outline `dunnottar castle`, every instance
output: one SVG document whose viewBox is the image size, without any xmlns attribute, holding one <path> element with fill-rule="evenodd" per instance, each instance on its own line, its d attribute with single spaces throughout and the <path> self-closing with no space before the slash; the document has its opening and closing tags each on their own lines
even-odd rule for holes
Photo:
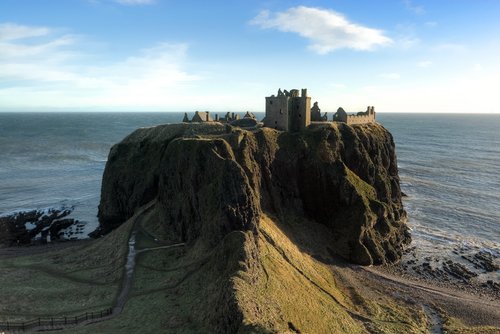
<svg viewBox="0 0 500 334">
<path fill-rule="evenodd" d="M 296 88 L 289 91 L 279 89 L 277 94 L 266 98 L 265 118 L 262 122 L 258 122 L 253 114 L 248 112 L 241 118 L 236 113 L 227 113 L 223 118 L 216 115 L 213 120 L 208 111 L 202 112 L 197 111 L 190 121 L 186 112 L 183 122 L 209 122 L 216 121 L 242 127 L 254 127 L 263 126 L 272 128 L 283 131 L 297 132 L 307 128 L 310 124 L 320 122 L 343 122 L 350 125 L 355 124 L 361 124 L 375 122 L 375 112 L 373 106 L 369 106 L 366 111 L 357 113 L 352 115 L 346 113 L 343 108 L 339 108 L 330 121 L 328 119 L 327 112 L 323 116 L 317 102 L 315 102 L 311 109 L 311 98 L 307 94 L 307 89 L 302 89 L 300 93 Z"/>
</svg>

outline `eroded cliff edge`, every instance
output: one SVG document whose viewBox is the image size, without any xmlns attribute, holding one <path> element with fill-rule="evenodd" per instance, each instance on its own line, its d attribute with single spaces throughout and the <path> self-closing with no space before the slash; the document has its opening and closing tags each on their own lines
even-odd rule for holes
<svg viewBox="0 0 500 334">
<path fill-rule="evenodd" d="M 284 223 L 291 221 L 306 224 L 310 220 L 327 227 L 333 236 L 326 247 L 330 253 L 339 255 L 351 262 L 366 265 L 397 261 L 401 255 L 402 247 L 410 241 L 406 220 L 406 214 L 402 205 L 394 142 L 390 133 L 379 124 L 350 125 L 332 123 L 313 126 L 300 133 L 287 133 L 265 128 L 251 132 L 215 123 L 211 124 L 175 124 L 139 129 L 111 149 L 103 178 L 101 198 L 99 209 L 100 233 L 107 233 L 133 215 L 135 209 L 157 198 L 156 214 L 159 224 L 172 241 L 192 243 L 201 239 L 205 244 L 215 246 L 231 231 L 258 231 L 261 218 L 266 215 Z"/>
</svg>

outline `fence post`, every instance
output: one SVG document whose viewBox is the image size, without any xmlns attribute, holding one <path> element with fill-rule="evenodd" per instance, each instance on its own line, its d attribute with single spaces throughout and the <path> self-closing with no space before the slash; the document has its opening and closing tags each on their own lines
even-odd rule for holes
<svg viewBox="0 0 500 334">
<path fill-rule="evenodd" d="M 40 328 L 41 324 L 41 319 L 39 316 L 38 321 L 38 325 Z"/>
<path fill-rule="evenodd" d="M 51 326 L 53 329 L 54 325 L 54 318 L 51 318 Z"/>
<path fill-rule="evenodd" d="M 24 332 L 25 328 L 25 324 L 23 321 L 22 325 L 22 329 Z"/>
<path fill-rule="evenodd" d="M 78 316 L 75 316 L 75 320 L 74 323 L 77 324 L 78 324 Z"/>
<path fill-rule="evenodd" d="M 86 319 L 87 321 L 88 319 L 88 312 L 85 313 Z"/>
</svg>

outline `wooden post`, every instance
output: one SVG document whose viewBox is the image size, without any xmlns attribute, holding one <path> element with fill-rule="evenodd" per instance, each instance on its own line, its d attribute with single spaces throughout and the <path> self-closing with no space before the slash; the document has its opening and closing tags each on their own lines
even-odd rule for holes
<svg viewBox="0 0 500 334">
<path fill-rule="evenodd" d="M 51 326 L 53 329 L 54 325 L 54 318 L 51 318 Z"/>
<path fill-rule="evenodd" d="M 67 318 L 65 315 L 64 319 L 64 323 L 66 326 L 67 322 Z"/>
<path fill-rule="evenodd" d="M 38 325 L 40 328 L 41 324 L 41 319 L 39 316 L 38 321 Z"/>
</svg>

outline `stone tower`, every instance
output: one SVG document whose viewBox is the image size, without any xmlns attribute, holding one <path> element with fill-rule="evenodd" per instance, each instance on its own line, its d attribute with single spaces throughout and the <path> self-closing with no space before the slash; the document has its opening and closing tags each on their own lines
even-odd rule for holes
<svg viewBox="0 0 500 334">
<path fill-rule="evenodd" d="M 295 132 L 305 129 L 311 122 L 310 114 L 311 98 L 307 96 L 307 89 L 302 89 L 301 96 L 299 94 L 299 90 L 294 89 L 289 92 L 285 90 L 283 93 L 280 88 L 277 96 L 266 97 L 266 115 L 264 121 L 264 126 L 274 128 L 279 130 Z"/>
</svg>

